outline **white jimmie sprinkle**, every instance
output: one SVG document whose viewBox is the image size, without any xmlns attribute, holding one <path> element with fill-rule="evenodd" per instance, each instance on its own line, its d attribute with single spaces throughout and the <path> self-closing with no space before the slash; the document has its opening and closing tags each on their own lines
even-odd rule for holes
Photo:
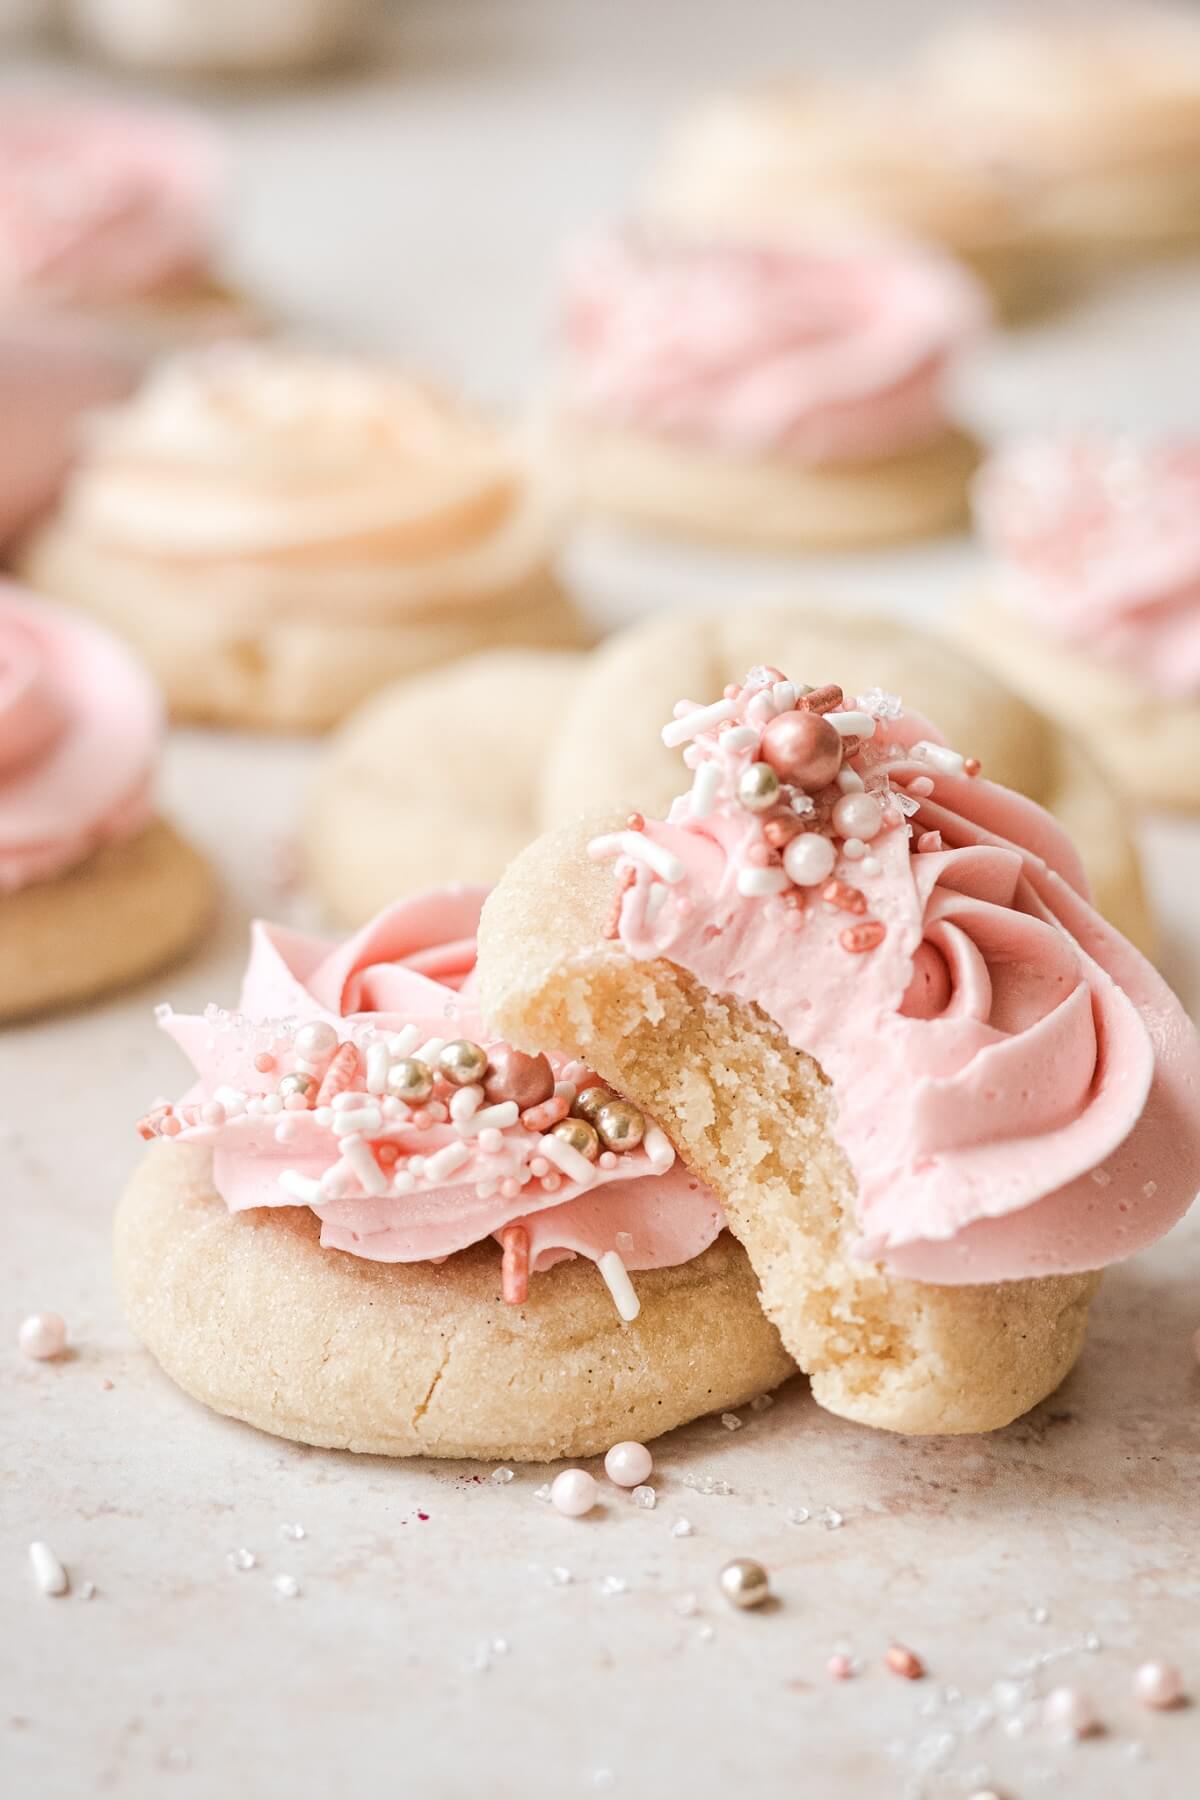
<svg viewBox="0 0 1200 1800">
<path fill-rule="evenodd" d="M 41 1541 L 30 1543 L 28 1554 L 33 1577 L 40 1591 L 47 1596 L 60 1596 L 68 1592 L 69 1580 L 66 1569 L 49 1545 Z"/>
</svg>

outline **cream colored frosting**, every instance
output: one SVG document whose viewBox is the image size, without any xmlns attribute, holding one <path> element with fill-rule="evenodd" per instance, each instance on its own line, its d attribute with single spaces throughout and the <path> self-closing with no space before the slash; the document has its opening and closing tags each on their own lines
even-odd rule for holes
<svg viewBox="0 0 1200 1800">
<path fill-rule="evenodd" d="M 968 117 L 901 84 L 842 83 L 787 76 L 703 101 L 683 117 L 669 141 L 648 202 L 651 215 L 689 228 L 727 228 L 742 233 L 783 230 L 804 236 L 834 229 L 883 227 L 938 241 L 964 251 L 994 246 L 1018 237 L 1024 226 L 1022 186 L 983 152 Z"/>
<path fill-rule="evenodd" d="M 1097 4 L 1082 10 L 1056 12 L 1053 7 L 967 22 L 947 31 L 928 48 L 920 62 L 932 94 L 963 109 L 983 136 L 991 136 L 996 153 L 1017 165 L 1035 162 L 1040 174 L 1069 174 L 1087 169 L 1193 156 L 1200 148 L 1200 21 L 1178 9 L 1151 5 Z"/>
<path fill-rule="evenodd" d="M 275 346 L 222 345 L 178 356 L 156 369 L 130 403 L 95 420 L 86 456 L 65 498 L 69 521 L 107 546 L 141 557 L 256 565 L 280 571 L 280 603 L 287 601 L 286 569 L 329 567 L 368 601 L 375 597 L 395 605 L 427 601 L 432 586 L 480 594 L 511 583 L 545 556 L 551 507 L 519 446 L 496 427 L 435 388 L 387 365 Z"/>
</svg>

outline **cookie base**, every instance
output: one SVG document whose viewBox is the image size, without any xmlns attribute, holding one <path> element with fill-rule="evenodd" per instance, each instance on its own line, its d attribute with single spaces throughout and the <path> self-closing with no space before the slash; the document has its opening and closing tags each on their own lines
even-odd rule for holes
<svg viewBox="0 0 1200 1800">
<path fill-rule="evenodd" d="M 663 1121 L 689 1165 L 722 1196 L 731 1228 L 743 1243 L 762 1284 L 762 1303 L 825 1409 L 863 1423 L 907 1434 L 971 1434 L 1005 1426 L 1054 1390 L 1077 1360 L 1099 1276 L 1092 1273 L 962 1287 L 942 1287 L 899 1278 L 855 1258 L 854 1179 L 829 1129 L 831 1096 L 822 1071 L 755 1008 L 709 993 L 669 962 L 636 963 L 601 936 L 612 893 L 611 869 L 587 858 L 587 842 L 608 820 L 578 823 L 535 842 L 510 868 L 485 905 L 479 940 L 481 990 L 487 1017 L 516 1044 L 575 1049 L 598 1073 Z"/>
<path fill-rule="evenodd" d="M 0 896 L 0 1022 L 91 1000 L 108 991 L 143 980 L 184 954 L 201 936 L 211 917 L 214 899 L 213 875 L 204 859 L 163 820 L 156 820 L 133 839 L 106 847 L 63 875 Z"/>
<path fill-rule="evenodd" d="M 334 735 L 313 786 L 303 832 L 303 851 L 308 877 L 332 920 L 355 929 L 399 895 L 450 882 L 490 885 L 540 828 L 538 803 L 542 772 L 556 730 L 577 684 L 584 659 L 569 652 L 492 651 L 449 666 L 435 678 L 400 682 L 371 699 Z M 437 757 L 419 756 L 419 779 L 414 779 L 413 746 L 438 745 Z"/>
<path fill-rule="evenodd" d="M 967 484 L 979 461 L 978 446 L 967 434 L 953 430 L 927 448 L 903 455 L 857 464 L 809 466 L 780 457 L 737 457 L 639 434 L 572 422 L 560 431 L 584 510 L 636 527 L 761 550 L 842 550 L 907 541 L 947 531 L 964 523 L 967 513 Z"/>
<path fill-rule="evenodd" d="M 264 729 L 319 731 L 334 725 L 363 700 L 387 683 L 491 646 L 522 645 L 548 649 L 584 647 L 588 634 L 548 566 L 537 568 L 511 587 L 482 597 L 439 596 L 428 604 L 372 620 L 339 606 L 337 570 L 324 585 L 307 576 L 306 605 L 289 605 L 290 571 L 276 576 L 247 564 L 161 563 L 112 551 L 59 521 L 36 533 L 20 560 L 21 577 L 37 590 L 83 609 L 128 640 L 142 655 L 163 690 L 174 720 Z"/>
<path fill-rule="evenodd" d="M 500 1299 L 500 1251 L 489 1242 L 456 1255 L 443 1264 L 380 1264 L 319 1247 L 319 1221 L 304 1207 L 230 1214 L 211 1186 L 211 1154 L 199 1147 L 158 1143 L 147 1155 L 118 1206 L 115 1229 L 115 1271 L 122 1304 L 133 1329 L 172 1379 L 196 1400 L 267 1432 L 314 1445 L 385 1455 L 542 1461 L 600 1454 L 617 1440 L 649 1439 L 712 1410 L 734 1407 L 786 1380 L 795 1368 L 759 1307 L 756 1281 L 744 1254 L 727 1232 L 689 1265 L 634 1275 L 642 1310 L 633 1324 L 622 1324 L 598 1272 L 584 1260 L 567 1263 L 532 1279 L 528 1303 L 511 1307 Z"/>
</svg>

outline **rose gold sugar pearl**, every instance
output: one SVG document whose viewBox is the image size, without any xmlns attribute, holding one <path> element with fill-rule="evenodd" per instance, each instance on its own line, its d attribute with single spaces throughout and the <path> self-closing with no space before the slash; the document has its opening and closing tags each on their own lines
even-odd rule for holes
<svg viewBox="0 0 1200 1800">
<path fill-rule="evenodd" d="M 964 771 L 967 776 L 973 778 L 978 777 L 981 771 L 981 764 L 979 759 L 975 757 L 967 757 L 964 761 Z"/>
<path fill-rule="evenodd" d="M 276 1067 L 276 1058 L 272 1053 L 263 1051 L 256 1054 L 253 1060 L 255 1069 L 261 1073 L 268 1073 Z"/>
<path fill-rule="evenodd" d="M 859 924 L 845 928 L 839 935 L 839 941 L 844 949 L 853 954 L 864 954 L 879 946 L 886 935 L 886 926 L 878 920 L 867 920 Z"/>
<path fill-rule="evenodd" d="M 894 1643 L 889 1648 L 885 1657 L 886 1666 L 895 1674 L 909 1680 L 922 1679 L 926 1673 L 925 1666 L 921 1660 L 911 1649 Z"/>
</svg>

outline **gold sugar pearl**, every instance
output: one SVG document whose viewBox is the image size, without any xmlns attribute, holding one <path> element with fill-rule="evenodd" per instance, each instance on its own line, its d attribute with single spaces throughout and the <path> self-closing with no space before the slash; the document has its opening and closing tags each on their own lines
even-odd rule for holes
<svg viewBox="0 0 1200 1800">
<path fill-rule="evenodd" d="M 433 1074 L 425 1063 L 415 1058 L 405 1057 L 393 1062 L 388 1075 L 388 1087 L 390 1092 L 404 1102 L 419 1105 L 431 1096 L 434 1084 Z"/>
<path fill-rule="evenodd" d="M 750 1609 L 760 1605 L 770 1597 L 770 1585 L 768 1573 L 761 1563 L 751 1558 L 737 1558 L 726 1564 L 720 1571 L 719 1582 L 722 1593 L 731 1604 L 740 1609 Z"/>
<path fill-rule="evenodd" d="M 488 1058 L 485 1050 L 473 1041 L 462 1039 L 445 1043 L 438 1059 L 439 1072 L 455 1087 L 464 1087 L 482 1083 L 488 1067 Z"/>
<path fill-rule="evenodd" d="M 600 1110 L 617 1098 L 610 1089 L 600 1084 L 592 1084 L 577 1094 L 571 1108 L 572 1114 L 576 1117 L 593 1123 Z"/>
<path fill-rule="evenodd" d="M 551 1128 L 551 1134 L 568 1145 L 590 1162 L 595 1161 L 600 1153 L 600 1138 L 596 1129 L 583 1118 L 568 1118 L 560 1121 Z"/>
<path fill-rule="evenodd" d="M 315 1091 L 317 1083 L 314 1076 L 305 1072 L 297 1071 L 285 1075 L 278 1084 L 278 1091 L 281 1097 L 285 1099 L 297 1094 L 308 1098 Z"/>
<path fill-rule="evenodd" d="M 628 1101 L 614 1098 L 599 1108 L 591 1122 L 605 1148 L 616 1153 L 632 1152 L 641 1142 L 645 1131 L 645 1117 L 638 1108 Z"/>
<path fill-rule="evenodd" d="M 752 763 L 744 772 L 738 784 L 738 797 L 741 804 L 747 811 L 762 812 L 770 809 L 779 799 L 781 787 L 779 776 L 768 762 Z"/>
</svg>

